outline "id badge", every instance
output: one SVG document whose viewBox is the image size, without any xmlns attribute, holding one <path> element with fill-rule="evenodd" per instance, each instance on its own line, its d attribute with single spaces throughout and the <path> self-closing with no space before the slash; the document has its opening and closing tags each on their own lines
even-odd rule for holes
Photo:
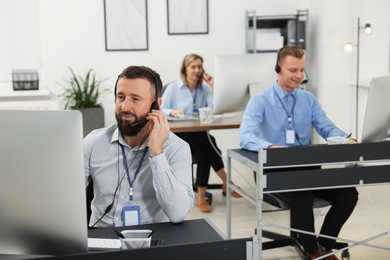
<svg viewBox="0 0 390 260">
<path fill-rule="evenodd" d="M 286 144 L 294 144 L 295 142 L 295 130 L 293 129 L 287 129 L 285 134 L 286 136 Z"/>
<path fill-rule="evenodd" d="M 140 207 L 136 205 L 131 205 L 133 206 L 124 206 L 122 210 L 122 217 L 123 225 L 126 226 L 139 225 L 140 223 Z"/>
</svg>

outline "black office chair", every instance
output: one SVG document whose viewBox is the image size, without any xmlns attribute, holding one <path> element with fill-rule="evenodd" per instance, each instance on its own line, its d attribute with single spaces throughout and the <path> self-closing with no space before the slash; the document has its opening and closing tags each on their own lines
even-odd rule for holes
<svg viewBox="0 0 390 260">
<path fill-rule="evenodd" d="M 293 246 L 303 260 L 307 259 L 306 253 L 298 239 L 298 235 L 295 231 L 291 231 L 289 236 L 282 234 L 265 230 L 262 230 L 262 236 L 272 240 L 263 243 L 263 250 L 271 249 L 288 246 Z M 290 205 L 288 201 L 276 193 L 267 193 L 263 195 L 263 201 L 277 208 L 278 209 L 275 211 L 290 210 Z M 322 208 L 330 205 L 329 201 L 316 197 L 314 197 L 313 208 Z M 348 243 L 336 242 L 334 249 L 341 249 L 347 247 Z M 345 249 L 341 255 L 342 259 L 350 259 L 350 255 L 348 249 Z M 254 172 L 254 176 L 255 184 L 257 181 L 256 176 L 256 172 Z M 263 210 L 263 212 L 272 212 L 276 210 Z M 291 213 L 290 215 L 290 224 L 291 222 Z M 272 170 L 266 170 L 269 171 L 274 171 Z M 308 167 L 305 168 L 308 169 Z"/>
<path fill-rule="evenodd" d="M 289 236 L 269 231 L 263 230 L 262 235 L 263 237 L 271 239 L 271 241 L 265 242 L 263 244 L 263 250 L 271 249 L 276 248 L 287 246 L 292 246 L 295 248 L 302 259 L 307 259 L 306 254 L 298 239 L 298 233 L 291 231 Z M 277 194 L 263 194 L 263 201 L 275 207 L 279 210 L 289 210 L 290 206 L 288 202 Z M 330 205 L 329 201 L 316 197 L 315 196 L 313 204 L 313 208 L 320 208 L 325 207 Z M 341 249 L 347 247 L 348 243 L 336 242 L 334 249 Z M 345 249 L 341 255 L 342 259 L 350 259 L 350 255 L 348 249 Z M 290 224 L 291 222 L 291 214 L 290 216 Z"/>
<path fill-rule="evenodd" d="M 86 199 L 87 217 L 87 222 L 89 225 L 89 221 L 92 213 L 91 210 L 91 203 L 94 196 L 93 183 L 93 181 L 91 180 L 86 189 Z"/>
</svg>

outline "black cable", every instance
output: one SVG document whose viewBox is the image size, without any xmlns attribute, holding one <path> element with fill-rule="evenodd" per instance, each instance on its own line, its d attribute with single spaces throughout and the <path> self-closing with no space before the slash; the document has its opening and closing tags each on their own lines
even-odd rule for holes
<svg viewBox="0 0 390 260">
<path fill-rule="evenodd" d="M 122 177 L 119 180 L 118 184 L 115 190 L 113 195 L 113 199 L 111 203 L 107 206 L 103 214 L 102 215 L 90 228 L 94 228 L 94 226 L 102 220 L 111 210 L 114 204 L 115 200 L 116 194 L 123 180 L 126 175 L 124 174 L 126 173 L 124 169 Z M 119 139 L 119 130 L 118 132 L 118 140 L 117 159 L 117 170 L 119 174 L 119 146 L 120 148 Z M 139 149 L 138 148 L 136 155 L 135 155 L 130 163 L 131 164 L 134 160 L 138 153 Z M 120 173 L 119 176 L 120 177 Z"/>
<path fill-rule="evenodd" d="M 295 137 L 299 144 L 300 145 L 302 145 L 302 142 L 301 144 L 299 136 L 296 131 L 295 132 Z"/>
<path fill-rule="evenodd" d="M 122 176 L 115 190 L 113 195 L 113 199 L 111 203 L 109 204 L 100 218 L 91 226 L 88 228 L 94 228 L 94 226 L 98 223 L 110 212 L 113 207 L 115 200 L 116 194 L 123 180 L 126 175 L 126 172 L 124 168 Z M 130 168 L 130 167 L 137 156 L 143 143 L 146 141 L 148 131 L 147 130 L 141 144 L 136 152 L 135 156 L 134 156 L 130 162 L 128 167 Z M 119 129 L 118 132 L 118 140 L 117 159 L 117 170 L 119 173 L 119 145 L 120 147 L 119 140 Z M 148 127 L 149 129 L 149 124 Z"/>
</svg>

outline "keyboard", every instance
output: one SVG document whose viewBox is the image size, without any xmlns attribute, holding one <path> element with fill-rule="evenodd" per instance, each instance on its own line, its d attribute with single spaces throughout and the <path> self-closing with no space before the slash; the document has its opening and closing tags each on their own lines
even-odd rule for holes
<svg viewBox="0 0 390 260">
<path fill-rule="evenodd" d="M 88 249 L 91 250 L 117 250 L 121 249 L 122 245 L 121 240 L 119 239 L 99 238 L 88 238 Z"/>
<path fill-rule="evenodd" d="M 185 117 L 177 117 L 171 116 L 167 116 L 168 121 L 173 121 L 171 122 L 180 121 L 184 121 L 199 120 L 198 118 L 193 116 L 187 115 L 183 116 Z"/>
</svg>

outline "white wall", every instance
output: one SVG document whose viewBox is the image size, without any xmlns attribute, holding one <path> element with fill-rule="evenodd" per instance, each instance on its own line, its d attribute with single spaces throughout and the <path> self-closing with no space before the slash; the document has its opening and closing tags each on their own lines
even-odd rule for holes
<svg viewBox="0 0 390 260">
<path fill-rule="evenodd" d="M 97 74 L 104 78 L 110 78 L 104 84 L 111 89 L 117 76 L 123 68 L 131 64 L 140 64 L 152 67 L 161 74 L 164 83 L 178 78 L 179 64 L 186 53 L 193 52 L 201 54 L 205 59 L 205 69 L 212 73 L 214 64 L 214 56 L 221 54 L 239 54 L 245 52 L 245 10 L 255 10 L 261 14 L 294 14 L 298 8 L 305 8 L 304 4 L 296 5 L 307 1 L 288 1 L 280 0 L 271 2 L 250 0 L 238 1 L 209 0 L 209 35 L 167 35 L 167 20 L 166 1 L 148 0 L 149 51 L 106 52 L 104 42 L 104 28 L 103 1 L 89 0 L 17 0 L 19 1 L 37 5 L 36 9 L 30 9 L 32 18 L 38 12 L 38 28 L 36 37 L 40 44 L 39 48 L 32 48 L 26 44 L 28 50 L 40 53 L 37 66 L 40 72 L 42 80 L 41 84 L 56 94 L 61 93 L 61 88 L 57 83 L 68 76 L 68 65 L 81 74 L 93 67 Z M 103 102 L 106 109 L 106 124 L 114 123 L 112 94 Z M 9 3 L 13 0 L 1 0 Z M 14 8 L 13 13 L 17 12 L 18 8 Z"/>
<path fill-rule="evenodd" d="M 123 68 L 131 64 L 150 66 L 160 73 L 164 83 L 177 79 L 179 65 L 184 55 L 190 52 L 201 54 L 205 59 L 205 69 L 213 73 L 214 57 L 220 54 L 240 54 L 245 52 L 245 10 L 255 10 L 258 15 L 277 14 L 295 14 L 297 9 L 309 9 L 308 33 L 308 70 L 310 78 L 309 90 L 315 92 L 328 115 L 345 131 L 354 131 L 355 100 L 353 82 L 355 82 L 355 52 L 347 53 L 343 52 L 343 44 L 348 41 L 356 41 L 356 20 L 359 15 L 362 23 L 370 22 L 373 28 L 372 35 L 361 35 L 361 78 L 368 78 L 389 72 L 390 4 L 387 0 L 370 1 L 366 0 L 319 0 L 315 1 L 305 0 L 243 0 L 239 1 L 209 0 L 209 35 L 167 35 L 167 9 L 165 0 L 148 0 L 149 51 L 106 52 L 104 42 L 104 27 L 103 0 L 0 0 L 0 33 L 2 37 L 0 44 L 1 57 L 0 62 L 0 81 L 10 81 L 10 69 L 20 67 L 36 67 L 39 71 L 42 86 L 48 88 L 56 97 L 62 90 L 57 83 L 69 76 L 68 65 L 79 73 L 84 73 L 92 67 L 100 77 L 110 79 L 103 84 L 111 90 L 117 76 Z M 106 115 L 106 125 L 114 122 L 114 111 L 113 94 L 109 93 L 104 100 Z M 15 32 L 24 30 L 26 38 Z M 365 108 L 362 100 L 361 111 Z"/>
<path fill-rule="evenodd" d="M 352 132 L 356 136 L 355 126 L 356 72 L 356 49 L 350 53 L 346 53 L 343 48 L 346 42 L 357 43 L 357 18 L 360 17 L 361 26 L 369 22 L 373 29 L 372 34 L 367 35 L 360 31 L 360 80 L 367 85 L 371 77 L 383 75 L 389 71 L 389 21 L 390 7 L 389 2 L 385 0 L 372 1 L 364 0 L 350 0 L 346 1 L 326 0 L 312 2 L 309 6 L 310 14 L 309 64 L 312 68 L 311 74 L 311 88 L 317 95 L 320 102 L 330 118 L 341 128 L 347 132 Z M 367 93 L 367 88 L 362 87 L 359 92 L 359 133 L 361 132 Z"/>
<path fill-rule="evenodd" d="M 0 0 L 0 33 L 1 37 L 0 44 L 0 88 L 5 86 L 4 82 L 13 80 L 12 79 L 11 69 L 35 69 L 39 59 L 40 52 L 39 54 L 38 30 L 39 26 L 37 19 L 38 14 L 36 1 L 16 0 Z"/>
</svg>

